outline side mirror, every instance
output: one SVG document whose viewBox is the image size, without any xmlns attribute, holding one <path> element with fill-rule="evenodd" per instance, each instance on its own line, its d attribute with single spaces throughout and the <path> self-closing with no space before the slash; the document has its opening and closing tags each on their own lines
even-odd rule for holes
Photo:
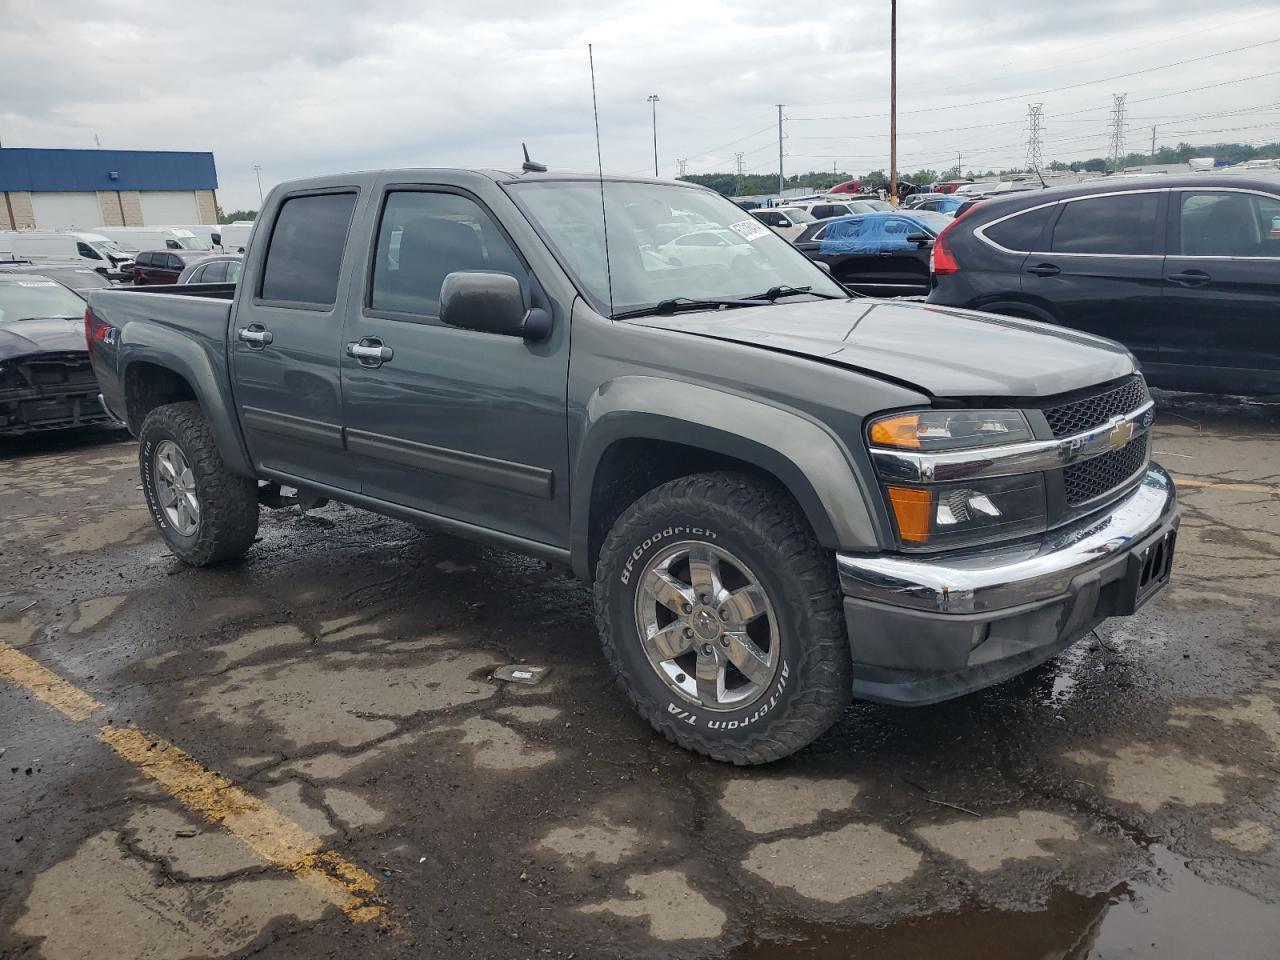
<svg viewBox="0 0 1280 960">
<path fill-rule="evenodd" d="M 793 226 L 792 222 L 788 218 L 784 217 L 780 217 L 777 226 L 782 227 L 789 227 Z"/>
<path fill-rule="evenodd" d="M 539 308 L 526 309 L 518 280 L 510 274 L 458 271 L 446 275 L 441 288 L 440 318 L 442 322 L 451 326 L 538 341 L 550 335 L 551 319 L 547 312 Z"/>
<path fill-rule="evenodd" d="M 926 233 L 922 232 L 916 232 L 910 234 L 906 237 L 906 241 L 921 247 L 930 245 L 933 241 L 932 237 Z"/>
<path fill-rule="evenodd" d="M 815 265 L 823 272 L 829 276 L 832 276 L 832 269 L 829 263 L 822 261 L 813 261 Z"/>
</svg>

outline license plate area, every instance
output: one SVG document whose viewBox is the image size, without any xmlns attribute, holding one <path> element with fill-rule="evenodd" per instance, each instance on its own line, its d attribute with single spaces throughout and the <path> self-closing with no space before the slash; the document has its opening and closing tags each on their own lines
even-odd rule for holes
<svg viewBox="0 0 1280 960">
<path fill-rule="evenodd" d="M 1168 584 L 1171 572 L 1175 550 L 1177 531 L 1171 530 L 1147 544 L 1130 556 L 1126 578 L 1127 596 L 1131 598 L 1131 610 L 1136 610 Z"/>
</svg>

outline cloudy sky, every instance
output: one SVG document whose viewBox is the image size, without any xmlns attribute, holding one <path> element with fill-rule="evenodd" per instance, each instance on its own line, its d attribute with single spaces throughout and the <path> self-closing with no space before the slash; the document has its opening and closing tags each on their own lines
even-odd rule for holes
<svg viewBox="0 0 1280 960">
<path fill-rule="evenodd" d="M 889 2 L 797 6 L 756 0 L 467 0 L 324 0 L 145 4 L 104 0 L 0 0 L 0 140 L 6 146 L 93 147 L 95 133 L 105 148 L 214 150 L 224 209 L 258 206 L 253 164 L 260 164 L 264 188 L 296 176 L 390 166 L 513 166 L 522 140 L 551 167 L 589 169 L 595 166 L 587 44 L 594 43 L 605 169 L 617 173 L 652 172 L 649 93 L 657 93 L 660 173 L 673 176 L 682 157 L 691 173 L 733 169 L 738 151 L 748 172 L 777 170 L 776 103 L 784 103 L 786 172 L 832 168 L 861 172 L 887 166 Z M 1103 156 L 1112 93 L 1128 93 L 1128 146 L 1149 146 L 1153 124 L 1160 143 L 1280 140 L 1280 22 L 1274 1 L 1084 0 L 1062 3 L 992 0 L 966 8 L 935 0 L 903 0 L 899 5 L 900 169 L 947 168 L 960 150 L 965 168 L 1012 166 L 1023 162 L 1027 102 L 1044 103 L 1045 160 Z"/>
</svg>

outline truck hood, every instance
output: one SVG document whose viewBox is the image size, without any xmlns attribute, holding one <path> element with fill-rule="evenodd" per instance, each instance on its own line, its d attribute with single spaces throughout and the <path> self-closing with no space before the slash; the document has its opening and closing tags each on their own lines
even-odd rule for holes
<svg viewBox="0 0 1280 960">
<path fill-rule="evenodd" d="M 1038 322 L 925 304 L 858 300 L 786 302 L 770 306 L 637 318 L 629 322 L 804 356 L 891 379 L 938 397 L 1044 397 L 1090 386 L 1128 375 L 1137 364 L 1125 347 L 1110 340 Z"/>
<path fill-rule="evenodd" d="M 49 318 L 0 322 L 0 361 L 43 352 L 87 351 L 83 321 L 76 319 Z"/>
</svg>

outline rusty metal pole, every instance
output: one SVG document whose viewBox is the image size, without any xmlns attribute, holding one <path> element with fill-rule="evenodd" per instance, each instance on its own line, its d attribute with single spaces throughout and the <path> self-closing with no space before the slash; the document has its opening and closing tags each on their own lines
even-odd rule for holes
<svg viewBox="0 0 1280 960">
<path fill-rule="evenodd" d="M 898 201 L 896 126 L 897 113 L 896 104 L 896 0 L 891 0 L 891 69 L 890 128 L 890 202 L 896 205 Z"/>
</svg>

